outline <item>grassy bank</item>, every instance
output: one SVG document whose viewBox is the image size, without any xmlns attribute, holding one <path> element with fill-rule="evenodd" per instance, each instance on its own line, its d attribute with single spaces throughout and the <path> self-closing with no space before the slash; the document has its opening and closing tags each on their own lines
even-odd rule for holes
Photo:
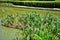
<svg viewBox="0 0 60 40">
<path fill-rule="evenodd" d="M 39 13 L 34 12 L 32 13 L 16 14 L 8 15 L 7 16 L 6 18 L 2 18 L 2 25 L 6 27 L 10 27 L 9 28 L 11 27 L 12 28 L 21 30 L 23 33 L 19 35 L 23 35 L 22 37 L 20 36 L 20 38 L 18 34 L 17 33 L 18 37 L 15 39 L 20 40 L 22 40 L 20 39 L 25 40 L 59 40 L 60 36 L 59 37 L 60 31 L 59 33 L 60 29 L 59 31 L 60 27 L 59 28 L 60 24 L 60 18 L 58 17 L 56 17 L 47 13 L 46 13 L 43 15 L 42 15 Z"/>
<path fill-rule="evenodd" d="M 59 40 L 60 37 L 60 32 L 59 32 L 60 30 L 59 30 L 60 28 L 59 28 L 59 23 L 60 23 L 59 19 L 60 20 L 59 17 L 60 17 L 60 12 L 57 11 L 55 12 L 55 11 L 46 11 L 46 10 L 32 10 L 32 9 L 24 9 L 24 8 L 2 7 L 0 6 L 0 19 L 3 19 L 4 22 L 3 23 L 8 23 L 6 25 L 10 23 L 8 21 L 10 20 L 10 22 L 12 22 L 12 20 L 10 18 L 12 18 L 12 15 L 14 17 L 14 20 L 13 21 L 15 22 L 13 24 L 15 24 L 16 27 L 16 24 L 18 24 L 18 21 L 17 21 L 19 18 L 21 18 L 21 20 L 23 20 L 23 22 L 27 22 L 24 24 L 27 25 L 27 28 L 26 29 L 19 29 L 19 30 L 17 30 L 18 28 L 16 29 L 13 27 L 13 28 L 9 28 L 12 27 L 12 26 L 9 27 L 9 26 L 8 27 L 6 26 L 6 27 L 0 27 L 0 34 L 2 34 L 0 37 L 1 40 L 19 40 L 20 39 L 20 40 L 29 40 L 30 38 L 31 37 L 31 39 L 33 38 L 33 39 L 35 39 L 35 40 L 49 40 L 50 39 L 50 40 Z M 45 20 L 44 18 L 46 16 L 46 18 L 48 18 L 48 20 L 46 20 L 45 22 L 44 21 L 42 21 L 43 18 Z M 50 25 L 48 25 L 49 23 L 52 23 Z M 13 35 L 13 37 L 11 38 L 11 35 Z M 51 19 L 52 19 L 52 22 L 51 22 Z M 32 31 L 34 29 L 34 32 Z M 6 38 L 8 37 L 9 39 Z M 19 17 L 20 15 L 21 17 Z M 45 25 L 46 23 L 47 25 Z M 15 18 L 18 18 L 18 19 Z M 48 15 L 50 15 L 48 16 Z M 31 16 L 29 17 L 29 16 Z M 36 20 L 36 19 L 38 19 Z M 6 20 L 8 20 L 6 21 Z M 35 21 L 33 22 L 33 21 Z M 54 23 L 54 22 L 56 22 Z M 28 23 L 26 24 L 26 23 Z M 40 25 L 40 24 L 42 24 Z M 39 28 L 41 28 L 39 29 Z M 26 30 L 26 29 L 28 29 Z M 35 29 L 37 29 L 35 30 Z M 27 31 L 27 30 L 29 30 Z M 4 31 L 2 32 L 2 31 Z M 5 32 L 7 32 L 5 33 Z M 39 34 L 39 33 L 41 33 Z M 55 33 L 57 33 L 55 34 Z M 35 36 L 33 37 L 33 36 Z M 18 16 L 17 16 L 18 15 Z M 52 17 L 52 18 L 51 17 Z M 35 19 L 36 18 L 36 19 Z M 51 18 L 51 19 L 50 18 Z M 34 19 L 35 19 L 35 20 Z M 30 22 L 30 23 L 29 22 Z M 47 23 L 48 23 L 48 24 Z M 38 24 L 39 24 L 39 25 Z M 43 24 L 44 24 L 44 25 Z M 22 25 L 23 26 L 23 25 Z M 20 26 L 19 26 L 20 27 Z M 48 26 L 48 27 L 47 26 Z M 24 27 L 23 27 L 24 28 Z M 40 31 L 41 30 L 41 31 Z M 32 32 L 33 32 L 33 33 Z M 30 36 L 31 35 L 31 36 Z M 2 36 L 2 37 L 1 36 Z M 10 36 L 10 37 L 9 37 Z M 3 39 L 4 38 L 4 39 Z"/>
<path fill-rule="evenodd" d="M 0 6 L 0 18 L 4 17 L 11 14 L 16 14 L 16 13 L 20 14 L 25 13 L 33 13 L 34 12 L 44 14 L 44 13 L 48 13 L 59 17 L 60 16 L 60 12 L 56 11 L 55 13 L 55 11 L 51 11 L 41 10 L 36 10 L 28 9 L 20 8 L 8 7 L 4 7 Z"/>
</svg>

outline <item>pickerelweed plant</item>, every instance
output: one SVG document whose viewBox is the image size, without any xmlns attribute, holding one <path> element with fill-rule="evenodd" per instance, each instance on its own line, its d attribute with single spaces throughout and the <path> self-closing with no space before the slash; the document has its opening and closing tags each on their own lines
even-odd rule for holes
<svg viewBox="0 0 60 40">
<path fill-rule="evenodd" d="M 24 14 L 19 15 L 21 14 L 10 15 L 9 14 L 6 18 L 2 19 L 2 25 L 6 27 L 10 27 L 15 28 L 21 30 L 22 30 L 23 34 L 22 40 L 59 40 L 60 38 L 59 33 L 60 35 L 60 18 L 54 16 L 47 13 L 43 15 L 42 15 L 39 13 L 27 13 L 29 14 L 26 13 Z"/>
</svg>

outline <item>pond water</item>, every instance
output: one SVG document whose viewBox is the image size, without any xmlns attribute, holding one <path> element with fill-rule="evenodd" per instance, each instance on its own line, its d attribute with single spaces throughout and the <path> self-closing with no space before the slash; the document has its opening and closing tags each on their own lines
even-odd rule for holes
<svg viewBox="0 0 60 40">
<path fill-rule="evenodd" d="M 0 27 L 0 40 L 12 40 L 16 38 L 16 34 L 17 30 L 13 29 L 6 28 L 2 27 Z"/>
</svg>

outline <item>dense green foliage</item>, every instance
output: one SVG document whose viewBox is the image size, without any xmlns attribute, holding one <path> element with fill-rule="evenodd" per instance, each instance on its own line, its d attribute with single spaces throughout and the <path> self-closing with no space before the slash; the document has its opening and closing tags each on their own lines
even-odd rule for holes
<svg viewBox="0 0 60 40">
<path fill-rule="evenodd" d="M 34 1 L 0 1 L 0 3 L 13 3 L 15 5 L 23 5 L 27 6 L 40 7 L 46 7 L 55 8 L 57 8 L 55 7 L 60 8 L 59 4 L 60 6 L 60 2 L 58 1 L 36 1 L 38 2 Z"/>
<path fill-rule="evenodd" d="M 6 18 L 2 19 L 2 24 L 3 26 L 16 28 L 20 30 L 22 30 L 22 32 L 24 33 L 20 34 L 24 36 L 22 38 L 18 38 L 17 36 L 16 40 L 59 40 L 60 38 L 60 18 L 54 16 L 47 13 L 43 15 L 42 15 L 39 13 L 33 12 L 35 13 L 30 13 L 26 14 L 28 13 L 24 14 L 19 14 L 21 15 L 17 14 L 13 15 L 8 15 Z"/>
<path fill-rule="evenodd" d="M 56 1 L 54 0 L 0 0 L 1 1 Z"/>
<path fill-rule="evenodd" d="M 39 7 L 45 7 L 56 8 L 56 7 L 60 8 L 59 4 L 60 6 L 60 2 L 15 2 L 12 4 L 19 5 L 23 5 L 28 6 Z"/>
</svg>

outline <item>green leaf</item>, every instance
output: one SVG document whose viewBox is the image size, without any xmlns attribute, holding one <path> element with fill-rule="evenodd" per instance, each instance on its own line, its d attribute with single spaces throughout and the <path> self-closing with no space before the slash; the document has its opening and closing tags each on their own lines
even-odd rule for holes
<svg viewBox="0 0 60 40">
<path fill-rule="evenodd" d="M 30 38 L 28 34 L 27 39 L 27 40 L 31 39 Z"/>
<path fill-rule="evenodd" d="M 37 40 L 42 40 L 42 38 L 36 34 L 34 34 L 34 38 Z"/>
</svg>

